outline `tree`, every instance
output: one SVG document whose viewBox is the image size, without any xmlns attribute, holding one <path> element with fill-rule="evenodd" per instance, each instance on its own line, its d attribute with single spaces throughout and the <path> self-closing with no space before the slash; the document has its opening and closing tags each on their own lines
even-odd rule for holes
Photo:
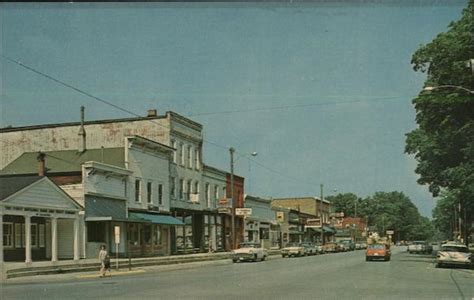
<svg viewBox="0 0 474 300">
<path fill-rule="evenodd" d="M 464 89 L 453 87 L 436 88 L 430 92 L 422 91 L 413 101 L 416 112 L 416 121 L 419 127 L 407 134 L 405 152 L 414 155 L 418 163 L 415 172 L 421 175 L 417 183 L 429 185 L 429 189 L 434 196 L 438 196 L 441 190 L 456 191 L 465 215 L 470 216 L 474 215 L 473 205 L 474 193 L 474 94 L 469 93 L 465 89 L 474 90 L 474 77 L 471 69 L 467 63 L 474 58 L 474 0 L 470 0 L 466 9 L 464 9 L 460 20 L 451 23 L 447 32 L 441 33 L 430 43 L 422 46 L 413 54 L 412 62 L 414 70 L 428 73 L 425 86 L 439 87 L 448 85 L 463 87 Z M 471 216 L 471 220 L 464 220 L 466 224 L 473 220 Z"/>
<path fill-rule="evenodd" d="M 326 200 L 330 201 L 333 205 L 335 212 L 344 212 L 344 215 L 347 216 L 353 217 L 356 215 L 356 207 L 359 206 L 360 208 L 360 203 L 361 199 L 357 197 L 358 196 L 352 193 L 339 193 L 338 195 L 334 196 L 330 196 L 326 197 Z M 358 213 L 357 213 L 358 216 L 360 214 Z"/>
</svg>

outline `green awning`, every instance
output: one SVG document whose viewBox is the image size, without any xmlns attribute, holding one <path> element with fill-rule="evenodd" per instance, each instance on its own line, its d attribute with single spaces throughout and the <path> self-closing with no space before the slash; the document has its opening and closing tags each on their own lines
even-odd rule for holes
<svg viewBox="0 0 474 300">
<path fill-rule="evenodd" d="M 327 226 L 323 226 L 323 231 L 329 233 L 335 233 L 336 231 L 336 230 L 332 228 Z"/>
<path fill-rule="evenodd" d="M 133 220 L 142 221 L 148 221 L 155 224 L 176 225 L 184 225 L 184 223 L 180 220 L 171 216 L 165 215 L 151 214 L 147 213 L 143 213 L 129 212 L 129 219 Z"/>
</svg>

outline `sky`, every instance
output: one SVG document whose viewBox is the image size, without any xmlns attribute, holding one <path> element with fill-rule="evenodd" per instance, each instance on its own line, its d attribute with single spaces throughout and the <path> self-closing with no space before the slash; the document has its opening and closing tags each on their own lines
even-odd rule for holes
<svg viewBox="0 0 474 300">
<path fill-rule="evenodd" d="M 468 1 L 373 1 L 368 0 L 308 3 L 111 3 L 93 4 L 87 3 L 39 4 L 9 3 L 0 5 L 1 54 L 138 115 L 146 115 L 147 109 L 156 108 L 160 114 L 173 110 L 202 124 L 204 128 L 203 163 L 229 171 L 229 146 L 236 149 L 235 171 L 246 178 L 246 194 L 264 197 L 320 196 L 320 184 L 324 184 L 324 196 L 350 192 L 364 198 L 378 191 L 401 191 L 410 198 L 422 214 L 429 217 L 436 202 L 425 186 L 417 185 L 416 160 L 404 153 L 405 134 L 416 128 L 415 111 L 410 101 L 421 91 L 426 75 L 414 72 L 410 63 L 412 55 L 420 45 L 428 43 L 439 33 L 447 30 L 449 23 L 458 19 Z M 86 120 L 94 120 L 129 117 L 128 113 L 86 96 L 0 57 L 0 127 L 31 125 L 79 121 L 81 104 L 86 107 Z M 257 156 L 248 158 L 251 152 L 258 152 Z"/>
</svg>

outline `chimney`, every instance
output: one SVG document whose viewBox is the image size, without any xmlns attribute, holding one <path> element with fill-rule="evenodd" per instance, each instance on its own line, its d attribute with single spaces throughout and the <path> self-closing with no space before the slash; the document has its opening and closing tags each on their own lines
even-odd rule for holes
<svg viewBox="0 0 474 300">
<path fill-rule="evenodd" d="M 80 137 L 80 144 L 78 150 L 78 152 L 82 153 L 86 151 L 86 132 L 84 126 L 84 106 L 81 106 L 81 122 L 80 129 L 78 134 Z"/>
<path fill-rule="evenodd" d="M 38 176 L 44 177 L 46 174 L 45 157 L 46 155 L 40 151 L 37 156 L 37 161 L 39 162 L 38 171 Z"/>
<path fill-rule="evenodd" d="M 147 117 L 157 117 L 157 110 L 155 109 L 149 109 L 147 112 Z"/>
</svg>

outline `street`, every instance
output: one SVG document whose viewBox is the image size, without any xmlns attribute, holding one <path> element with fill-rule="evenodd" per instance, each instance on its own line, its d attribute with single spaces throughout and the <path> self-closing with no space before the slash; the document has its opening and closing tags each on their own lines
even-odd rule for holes
<svg viewBox="0 0 474 300">
<path fill-rule="evenodd" d="M 405 247 L 394 247 L 391 262 L 378 261 L 365 262 L 364 251 L 357 251 L 298 258 L 274 258 L 264 262 L 211 265 L 206 265 L 196 268 L 164 271 L 160 272 L 152 268 L 148 268 L 142 273 L 100 279 L 96 278 L 81 279 L 78 274 L 59 282 L 43 278 L 18 281 L 10 281 L 2 286 L 1 299 L 172 299 L 195 298 L 202 299 L 408 299 L 474 299 L 474 270 L 464 269 L 435 269 L 432 256 L 407 254 Z"/>
</svg>

